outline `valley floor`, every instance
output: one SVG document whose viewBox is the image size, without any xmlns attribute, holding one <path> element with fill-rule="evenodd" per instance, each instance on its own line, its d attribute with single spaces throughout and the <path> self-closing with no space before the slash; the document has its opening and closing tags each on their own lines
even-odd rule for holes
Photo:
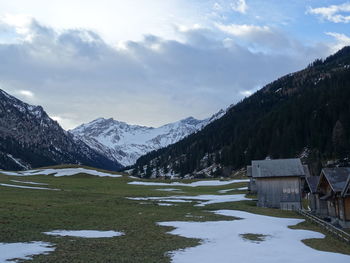
<svg viewBox="0 0 350 263">
<path fill-rule="evenodd" d="M 37 170 L 20 174 L 0 172 L 0 262 L 161 262 L 173 262 L 177 263 L 194 262 L 304 262 L 308 260 L 320 262 L 350 262 L 350 246 L 321 231 L 318 227 L 300 218 L 296 213 L 272 209 L 257 208 L 250 196 L 246 195 L 246 180 L 233 180 L 222 182 L 215 180 L 195 182 L 189 181 L 174 184 L 166 181 L 144 182 L 128 176 L 86 169 L 63 169 L 57 170 Z"/>
</svg>

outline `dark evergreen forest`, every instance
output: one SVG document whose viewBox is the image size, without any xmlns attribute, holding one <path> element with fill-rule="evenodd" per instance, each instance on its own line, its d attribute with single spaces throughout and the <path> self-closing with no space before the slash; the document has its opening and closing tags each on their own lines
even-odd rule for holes
<svg viewBox="0 0 350 263">
<path fill-rule="evenodd" d="M 135 174 L 141 172 L 147 177 L 154 171 L 160 171 L 166 172 L 170 169 L 181 175 L 192 174 L 214 163 L 219 164 L 221 168 L 238 169 L 243 167 L 255 159 L 274 158 L 288 158 L 300 156 L 303 152 L 307 153 L 302 161 L 309 163 L 315 174 L 327 160 L 347 160 L 350 153 L 350 47 L 346 47 L 324 60 L 317 60 L 309 65 L 306 69 L 283 77 L 269 84 L 251 96 L 231 107 L 225 115 L 198 132 L 189 136 L 175 144 L 148 154 L 139 158 L 135 166 Z M 217 175 L 222 175 L 221 171 L 217 171 Z"/>
</svg>

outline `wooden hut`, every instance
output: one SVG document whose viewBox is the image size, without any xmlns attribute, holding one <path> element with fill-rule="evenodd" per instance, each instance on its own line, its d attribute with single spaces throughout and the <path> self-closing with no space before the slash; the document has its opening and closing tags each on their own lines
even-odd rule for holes
<svg viewBox="0 0 350 263">
<path fill-rule="evenodd" d="M 279 208 L 285 210 L 301 209 L 301 200 L 302 202 L 301 193 L 302 181 L 305 176 L 305 171 L 300 159 L 278 159 L 276 160 L 262 160 L 252 161 L 252 177 L 256 180 L 258 200 L 258 206 L 264 207 Z"/>
<path fill-rule="evenodd" d="M 350 177 L 350 168 L 342 167 L 336 168 L 326 168 L 322 169 L 319 182 L 317 188 L 318 195 L 317 204 L 317 209 L 316 213 L 320 216 L 329 218 L 332 223 L 337 223 L 343 227 L 350 227 L 350 195 L 349 191 Z"/>
</svg>

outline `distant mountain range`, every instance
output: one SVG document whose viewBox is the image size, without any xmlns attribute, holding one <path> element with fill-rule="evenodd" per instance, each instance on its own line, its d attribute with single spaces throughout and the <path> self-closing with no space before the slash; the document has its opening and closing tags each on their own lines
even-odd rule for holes
<svg viewBox="0 0 350 263">
<path fill-rule="evenodd" d="M 83 142 L 78 140 L 74 140 L 72 135 L 61 128 L 59 124 L 48 116 L 41 106 L 33 106 L 23 102 L 1 90 L 0 91 L 0 169 L 11 170 L 18 170 L 65 163 L 87 165 L 99 168 L 114 170 L 118 170 L 122 168 L 120 164 L 107 158 L 93 149 Z"/>
<path fill-rule="evenodd" d="M 69 131 L 63 130 L 58 123 L 48 116 L 41 106 L 30 105 L 10 95 L 4 91 L 0 90 L 0 169 L 11 170 L 18 170 L 58 164 L 80 164 L 112 170 L 119 170 L 126 166 L 134 164 L 139 157 L 147 153 L 169 145 L 182 139 L 190 134 L 199 130 L 214 120 L 220 117 L 226 112 L 222 110 L 210 118 L 203 120 L 198 120 L 192 117 L 156 128 L 133 125 L 111 119 L 100 118 Z"/>
<path fill-rule="evenodd" d="M 134 167 L 134 173 L 145 177 L 176 174 L 182 176 L 189 175 L 202 176 L 230 174 L 232 170 L 240 169 L 255 159 L 301 157 L 310 165 L 311 171 L 317 173 L 322 165 L 332 162 L 341 162 L 349 164 L 350 150 L 350 47 L 346 47 L 324 60 L 316 60 L 303 70 L 283 77 L 269 84 L 249 97 L 229 109 L 225 115 L 209 124 L 201 130 L 168 147 L 149 153 L 139 158 Z"/>
<path fill-rule="evenodd" d="M 136 125 L 132 125 L 112 119 L 99 118 L 89 123 L 80 125 L 80 126 L 70 131 L 78 141 L 82 141 L 101 154 L 125 166 L 133 165 L 139 157 L 149 152 L 168 146 L 201 129 L 213 121 L 223 116 L 226 112 L 222 110 L 211 117 L 203 120 L 198 120 L 192 117 L 187 118 L 176 122 L 164 125 L 158 128 L 148 127 Z"/>
</svg>

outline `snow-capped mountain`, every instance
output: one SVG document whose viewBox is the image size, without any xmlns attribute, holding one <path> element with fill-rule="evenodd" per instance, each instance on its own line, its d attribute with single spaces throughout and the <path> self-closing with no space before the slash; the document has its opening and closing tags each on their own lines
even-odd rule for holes
<svg viewBox="0 0 350 263">
<path fill-rule="evenodd" d="M 208 124 L 224 115 L 226 111 L 222 110 L 211 117 L 203 120 L 198 120 L 192 117 L 187 118 L 176 122 L 167 124 L 157 128 L 136 125 L 132 125 L 112 119 L 99 118 L 89 123 L 81 125 L 70 131 L 77 140 L 81 140 L 91 147 L 112 160 L 114 160 L 123 165 L 128 166 L 134 164 L 139 157 L 151 151 L 165 147 L 182 139 L 188 135 L 201 129 Z"/>
<path fill-rule="evenodd" d="M 116 170 L 122 167 L 119 164 L 107 158 L 87 145 L 83 142 L 78 140 L 74 140 L 72 135 L 61 128 L 58 123 L 50 118 L 41 106 L 36 106 L 30 105 L 16 98 L 1 90 L 0 91 L 0 169 L 11 170 L 20 170 L 30 168 L 59 164 L 82 164 L 102 168 Z"/>
</svg>

